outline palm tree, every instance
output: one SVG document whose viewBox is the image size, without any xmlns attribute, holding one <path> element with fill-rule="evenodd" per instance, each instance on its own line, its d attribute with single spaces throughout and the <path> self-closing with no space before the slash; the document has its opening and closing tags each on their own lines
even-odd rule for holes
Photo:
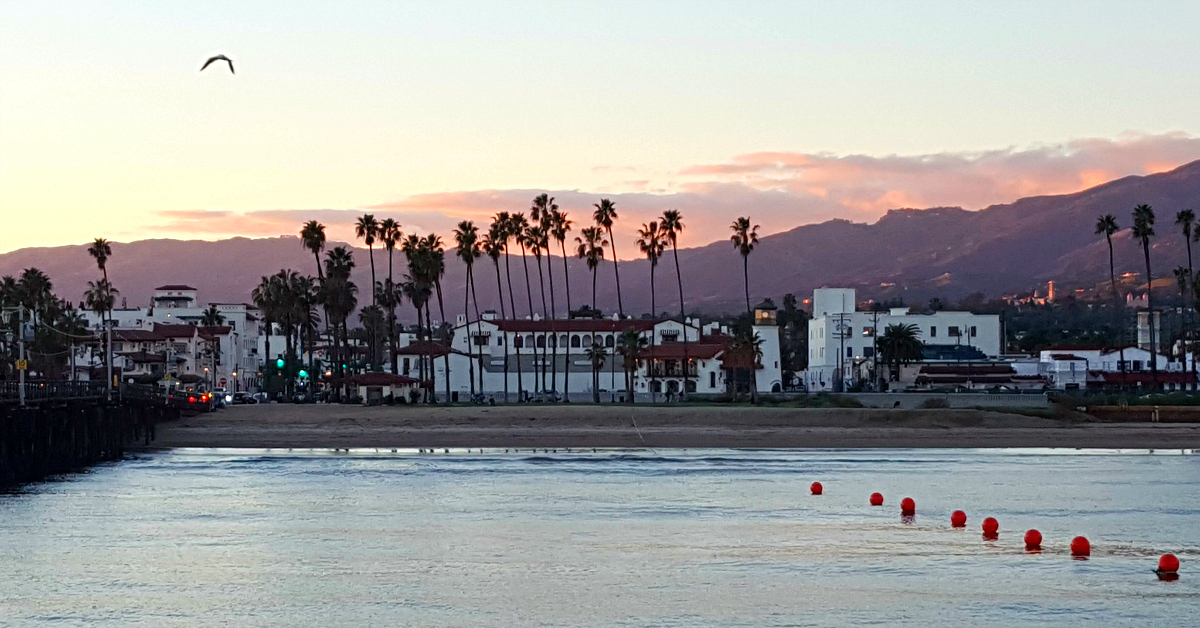
<svg viewBox="0 0 1200 628">
<path fill-rule="evenodd" d="M 319 278 L 324 278 L 321 262 L 320 255 L 324 251 L 326 244 L 325 226 L 316 220 L 310 220 L 302 226 L 300 237 L 302 246 L 313 254 L 315 259 Z"/>
<path fill-rule="evenodd" d="M 1191 209 L 1183 209 L 1176 213 L 1175 223 L 1180 226 L 1185 240 L 1188 261 L 1187 272 L 1188 282 L 1194 282 L 1191 243 L 1194 236 L 1200 237 L 1200 231 L 1195 231 L 1196 215 Z M 1194 308 L 1190 307 L 1186 295 L 1187 285 L 1180 289 L 1185 291 L 1182 306 L 1185 320 L 1180 324 L 1183 329 L 1185 365 L 1192 352 L 1192 341 L 1195 333 L 1194 326 Z M 1195 383 L 1196 366 L 1193 358 L 1192 362 L 1193 384 Z"/>
<path fill-rule="evenodd" d="M 439 308 L 439 312 L 443 334 L 442 340 L 445 372 L 445 380 L 446 402 L 449 403 L 451 398 L 450 381 L 451 370 L 449 361 L 451 342 L 448 332 L 441 286 L 441 279 L 445 273 L 445 263 L 444 246 L 440 236 L 433 234 L 429 234 L 424 238 L 423 246 L 428 255 L 429 267 L 429 276 L 434 286 Z"/>
<path fill-rule="evenodd" d="M 757 225 L 752 226 L 748 217 L 739 217 L 729 226 L 733 232 L 731 238 L 734 248 L 738 250 L 743 259 L 744 279 L 746 312 L 752 316 L 748 284 L 748 257 L 758 242 Z"/>
<path fill-rule="evenodd" d="M 615 251 L 615 239 L 613 235 L 612 226 L 618 216 L 615 208 L 615 204 L 608 199 L 601 199 L 600 203 L 594 205 L 596 208 L 593 217 L 597 225 L 605 229 L 608 234 L 609 244 L 613 253 L 614 269 L 618 300 L 618 312 L 620 318 L 624 319 L 623 302 L 621 296 L 621 289 L 619 277 L 619 259 Z"/>
<path fill-rule="evenodd" d="M 502 320 L 506 320 L 507 316 L 504 298 L 503 285 L 500 268 L 500 258 L 504 253 L 505 240 L 507 239 L 500 221 L 496 220 L 489 227 L 488 231 L 481 240 L 481 249 L 493 262 L 497 280 L 497 287 Z M 502 343 L 504 354 L 504 402 L 509 403 L 509 383 L 508 379 L 509 357 L 508 338 L 503 338 Z"/>
<path fill-rule="evenodd" d="M 350 279 L 352 271 L 356 265 L 351 250 L 344 246 L 339 246 L 326 252 L 325 267 L 325 281 L 322 285 L 321 300 L 325 305 L 334 333 L 333 341 L 339 376 L 343 386 L 343 395 L 346 391 L 346 370 L 347 362 L 344 350 L 348 347 L 347 319 L 357 306 L 357 287 Z"/>
<path fill-rule="evenodd" d="M 1119 371 L 1123 373 L 1126 369 L 1124 357 L 1124 334 L 1125 328 L 1123 312 L 1123 302 L 1120 296 L 1115 279 L 1115 269 L 1112 236 L 1119 231 L 1116 219 L 1113 215 L 1108 214 L 1098 218 L 1095 229 L 1095 233 L 1105 235 L 1109 251 L 1110 275 L 1110 283 L 1114 296 L 1116 311 L 1119 323 L 1120 346 L 1119 351 Z"/>
<path fill-rule="evenodd" d="M 111 243 L 103 238 L 96 238 L 88 249 L 89 255 L 95 259 L 99 270 L 101 270 L 103 280 L 108 287 L 112 289 L 112 284 L 108 281 L 107 270 L 107 261 L 112 255 Z M 98 313 L 101 317 L 101 321 L 106 330 L 110 334 L 111 321 L 110 321 L 112 306 L 102 313 Z M 112 359 L 109 343 L 105 343 L 105 365 L 111 365 Z M 109 378 L 108 389 L 111 395 L 111 378 Z M 115 290 L 111 290 L 114 295 Z"/>
<path fill-rule="evenodd" d="M 464 284 L 464 316 L 469 316 L 470 298 L 474 295 L 473 284 L 473 264 L 482 254 L 478 240 L 478 229 L 472 221 L 461 221 L 453 232 L 456 244 L 456 253 L 466 266 L 466 276 Z M 476 394 L 475 383 L 474 340 L 468 324 L 467 329 L 467 347 L 469 362 L 470 394 L 473 401 Z M 476 333 L 478 333 L 478 304 L 476 299 L 475 307 Z M 483 386 L 482 355 L 480 361 L 480 390 Z"/>
<path fill-rule="evenodd" d="M 586 260 L 586 264 L 592 275 L 592 310 L 596 311 L 596 283 L 598 266 L 604 257 L 604 247 L 608 245 L 608 241 L 603 238 L 603 233 L 599 227 L 584 227 L 575 239 L 576 245 L 576 257 Z"/>
<path fill-rule="evenodd" d="M 515 298 L 511 278 L 511 271 L 509 249 L 509 240 L 515 236 L 519 237 L 521 229 L 517 224 L 516 217 L 506 212 L 500 212 L 495 215 L 494 223 L 497 229 L 497 236 L 501 236 L 504 253 L 505 267 L 505 278 L 507 285 L 510 305 L 509 310 L 514 320 L 518 317 L 515 304 Z M 520 353 L 520 347 L 516 347 L 515 338 L 509 338 L 506 332 L 504 339 L 506 355 L 511 341 L 516 352 L 516 357 L 518 381 L 518 401 L 524 401 L 523 377 L 523 368 Z"/>
<path fill-rule="evenodd" d="M 1158 389 L 1156 330 L 1156 324 L 1152 299 L 1153 280 L 1150 262 L 1150 238 L 1154 236 L 1154 229 L 1155 215 L 1151 206 L 1144 204 L 1138 204 L 1133 211 L 1134 224 L 1132 232 L 1133 236 L 1141 242 L 1143 250 L 1147 277 L 1147 304 L 1149 327 L 1149 337 L 1152 380 L 1154 390 Z"/>
<path fill-rule="evenodd" d="M 534 312 L 532 296 L 532 286 L 528 268 L 526 247 L 530 244 L 529 231 L 533 228 L 521 212 L 512 214 L 511 221 L 514 237 L 521 249 L 521 256 L 527 289 L 527 302 L 529 315 L 532 320 Z M 537 368 L 535 363 L 533 371 L 535 392 L 542 388 L 538 384 Z M 536 360 L 536 340 L 532 349 Z"/>
<path fill-rule="evenodd" d="M 657 317 L 655 273 L 657 265 L 665 249 L 665 242 L 657 222 L 652 220 L 649 224 L 644 223 L 638 233 L 637 247 L 647 258 L 650 263 L 651 318 Z M 655 361 L 652 356 L 649 361 L 649 368 L 651 379 L 651 401 L 656 403 L 656 392 L 655 387 L 657 383 L 656 375 L 654 369 Z M 650 343 L 651 351 L 656 344 L 656 340 L 652 334 Z"/>
<path fill-rule="evenodd" d="M 636 329 L 630 328 L 622 332 L 618 339 L 617 351 L 622 357 L 622 362 L 625 376 L 628 401 L 631 404 L 635 403 L 634 375 L 639 366 L 640 359 L 644 352 L 647 344 L 645 339 Z"/>
<path fill-rule="evenodd" d="M 681 274 L 678 255 L 677 243 L 679 235 L 684 229 L 680 212 L 674 209 L 665 210 L 660 220 L 660 228 L 666 241 L 670 243 L 672 249 L 679 293 L 680 319 L 684 327 L 683 336 L 683 388 L 681 392 L 681 398 L 686 398 L 690 374 L 690 362 L 688 347 L 688 327 L 685 310 L 685 306 Z"/>
<path fill-rule="evenodd" d="M 547 242 L 547 237 L 540 224 L 531 224 L 525 231 L 525 243 L 532 251 L 536 261 L 539 277 L 539 292 L 542 303 L 543 313 L 543 318 L 549 325 L 550 315 L 547 306 L 542 260 L 543 245 Z M 540 391 L 548 390 L 546 379 L 546 354 L 550 344 L 545 337 L 546 333 L 542 332 L 542 355 Z"/>
<path fill-rule="evenodd" d="M 551 352 L 551 368 L 550 391 L 557 392 L 557 359 L 558 337 L 556 327 L 557 312 L 555 300 L 553 273 L 553 265 L 549 248 L 550 233 L 553 228 L 553 213 L 558 212 L 558 207 L 554 202 L 554 198 L 542 193 L 534 199 L 531 216 L 538 223 L 538 250 L 544 250 L 547 258 L 547 273 L 549 281 L 550 306 L 548 320 L 550 335 L 548 346 L 543 349 L 543 359 L 548 348 Z M 541 279 L 541 256 L 534 252 L 538 260 L 539 272 L 539 279 Z M 545 287 L 543 283 L 542 288 L 543 307 L 545 308 Z M 545 368 L 543 364 L 543 380 Z"/>
<path fill-rule="evenodd" d="M 572 227 L 572 223 L 566 212 L 560 212 L 556 205 L 551 209 L 550 226 L 550 233 L 559 243 L 562 256 L 567 319 L 570 320 L 572 311 L 569 272 L 565 242 Z M 570 355 L 570 342 L 563 348 L 566 356 L 564 367 L 564 387 L 563 398 L 564 402 L 570 403 L 569 394 L 570 373 L 572 362 Z"/>
<path fill-rule="evenodd" d="M 371 270 L 372 301 L 372 305 L 377 305 L 376 297 L 374 287 L 376 283 L 376 274 L 373 253 L 373 245 L 379 235 L 379 223 L 372 214 L 364 214 L 355 222 L 355 236 L 363 240 L 368 247 Z M 369 349 L 371 355 L 375 355 L 374 346 L 375 339 L 368 334 L 368 343 L 371 345 Z"/>
<path fill-rule="evenodd" d="M 724 350 L 728 357 L 728 362 L 733 365 L 733 371 L 748 370 L 751 374 L 750 396 L 753 403 L 758 404 L 755 373 L 762 355 L 762 338 L 754 332 L 752 326 L 740 326 L 735 333 L 727 342 Z M 739 398 L 739 392 L 735 378 L 730 378 L 728 385 L 735 400 Z"/>
<path fill-rule="evenodd" d="M 388 254 L 388 278 L 385 293 L 389 296 L 387 305 L 388 310 L 387 329 L 390 354 L 391 371 L 394 375 L 397 371 L 397 347 L 396 326 L 397 322 L 395 311 L 399 301 L 394 279 L 393 268 L 394 253 L 397 243 L 403 239 L 403 235 L 400 224 L 392 218 L 385 218 L 379 224 L 379 238 L 384 244 Z"/>
<path fill-rule="evenodd" d="M 599 373 L 605 363 L 607 352 L 602 343 L 595 339 L 591 346 L 585 350 L 586 356 L 592 368 L 592 383 L 593 403 L 600 404 L 599 385 Z"/>
<path fill-rule="evenodd" d="M 890 369 L 890 381 L 898 381 L 900 366 L 911 362 L 918 361 L 922 358 L 922 344 L 919 338 L 921 332 L 915 324 L 889 324 L 885 329 L 876 344 L 882 360 Z"/>
</svg>

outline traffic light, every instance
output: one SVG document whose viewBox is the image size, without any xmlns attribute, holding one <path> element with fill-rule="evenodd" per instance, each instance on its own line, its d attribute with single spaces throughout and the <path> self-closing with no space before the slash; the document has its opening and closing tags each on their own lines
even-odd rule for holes
<svg viewBox="0 0 1200 628">
<path fill-rule="evenodd" d="M 302 368 L 298 372 L 298 377 L 302 378 L 308 378 L 308 371 Z"/>
<path fill-rule="evenodd" d="M 276 367 L 280 369 L 283 369 L 285 365 L 285 360 L 282 358 L 277 358 L 276 363 Z"/>
</svg>

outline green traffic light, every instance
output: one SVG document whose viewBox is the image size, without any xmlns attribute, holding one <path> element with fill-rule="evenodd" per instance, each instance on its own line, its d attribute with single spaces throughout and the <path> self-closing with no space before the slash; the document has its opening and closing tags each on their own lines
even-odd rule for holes
<svg viewBox="0 0 1200 628">
<path fill-rule="evenodd" d="M 306 370 L 302 369 L 298 372 L 298 376 L 301 378 L 307 378 L 308 374 Z"/>
<path fill-rule="evenodd" d="M 282 369 L 285 365 L 285 361 L 283 358 L 279 358 L 276 360 L 276 364 L 277 368 L 281 368 Z"/>
</svg>

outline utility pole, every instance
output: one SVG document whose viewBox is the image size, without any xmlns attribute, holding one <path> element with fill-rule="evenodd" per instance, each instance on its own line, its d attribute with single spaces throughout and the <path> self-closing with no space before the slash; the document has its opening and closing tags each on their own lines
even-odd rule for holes
<svg viewBox="0 0 1200 628">
<path fill-rule="evenodd" d="M 112 336 L 112 328 L 111 324 L 106 324 L 106 328 L 107 378 L 106 388 L 108 401 L 112 402 L 113 371 Z"/>
</svg>

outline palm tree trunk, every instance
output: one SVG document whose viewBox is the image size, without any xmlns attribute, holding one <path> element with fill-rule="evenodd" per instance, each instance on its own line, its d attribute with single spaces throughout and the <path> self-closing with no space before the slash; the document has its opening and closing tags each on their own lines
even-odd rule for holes
<svg viewBox="0 0 1200 628">
<path fill-rule="evenodd" d="M 1156 336 L 1154 309 L 1152 303 L 1152 284 L 1153 280 L 1151 272 L 1149 244 L 1147 240 L 1143 240 L 1144 255 L 1147 273 L 1148 284 L 1147 295 L 1148 322 L 1149 326 L 1150 354 L 1152 381 L 1153 389 L 1158 391 L 1158 376 Z"/>
<path fill-rule="evenodd" d="M 597 277 L 597 273 L 598 267 L 592 267 L 592 310 L 595 311 L 596 309 L 596 295 Z"/>
<path fill-rule="evenodd" d="M 443 342 L 444 348 L 445 381 L 446 399 L 448 404 L 451 398 L 450 377 L 450 363 L 449 359 L 450 351 L 449 337 Z M 446 321 L 443 304 L 442 292 L 439 278 L 435 282 L 436 293 L 439 305 L 439 314 L 441 318 L 441 327 L 445 330 Z"/>
<path fill-rule="evenodd" d="M 1196 364 L 1193 356 L 1195 329 L 1195 307 L 1189 307 L 1187 295 L 1183 295 L 1185 320 L 1184 327 L 1189 330 L 1184 332 L 1184 350 L 1185 368 L 1190 357 L 1192 362 L 1191 368 L 1193 389 L 1195 389 L 1196 379 Z M 1185 241 L 1187 245 L 1188 269 L 1188 282 L 1193 293 L 1195 288 L 1195 278 L 1193 272 L 1191 241 L 1189 234 L 1185 233 Z"/>
<path fill-rule="evenodd" d="M 748 285 L 748 255 L 743 255 L 745 298 L 748 316 L 749 316 L 749 324 L 751 327 L 751 338 L 753 338 L 753 326 L 754 322 L 753 313 L 750 304 Z M 750 376 L 750 389 L 752 403 L 758 404 L 758 397 L 756 380 L 757 376 L 757 357 L 751 352 Z"/>
<path fill-rule="evenodd" d="M 469 323 L 466 328 L 467 336 L 466 341 L 468 356 L 470 387 L 471 400 L 473 403 L 475 397 L 474 356 L 472 341 L 473 339 Z M 472 264 L 467 262 L 466 269 L 466 276 L 464 282 L 464 317 L 469 317 L 469 309 L 470 285 L 472 269 Z"/>
<path fill-rule="evenodd" d="M 527 299 L 529 315 L 532 320 L 534 313 L 532 297 L 531 281 L 530 279 L 526 251 L 523 243 L 521 243 L 522 259 L 527 287 Z M 537 379 L 537 366 L 533 364 L 534 387 L 536 392 L 538 388 Z M 533 347 L 531 347 L 535 359 L 537 354 L 536 347 L 536 338 Z"/>
<path fill-rule="evenodd" d="M 1111 235 L 1106 234 L 1109 251 L 1110 265 L 1110 283 L 1114 294 L 1115 310 L 1119 324 L 1119 361 L 1118 370 L 1122 375 L 1126 372 L 1124 356 L 1125 336 L 1125 329 L 1122 302 L 1119 295 L 1115 278 L 1115 268 L 1113 247 Z M 1121 386 L 1126 386 L 1123 380 Z"/>
<path fill-rule="evenodd" d="M 270 369 L 269 361 L 271 357 L 270 342 L 271 331 L 272 323 L 269 318 L 264 318 L 264 322 L 266 327 L 267 332 L 265 336 L 265 352 L 263 368 L 263 382 L 262 386 L 269 393 L 271 392 L 269 387 L 270 379 L 269 375 Z M 167 366 L 168 372 L 171 366 L 169 363 Z"/>
<path fill-rule="evenodd" d="M 685 311 L 683 290 L 681 274 L 676 243 L 672 242 L 674 262 L 676 271 L 679 294 L 681 323 L 683 324 L 683 387 L 680 394 L 680 399 L 685 399 L 688 391 L 688 385 L 690 374 L 690 365 L 688 341 L 688 326 Z"/>
<path fill-rule="evenodd" d="M 553 335 L 553 325 L 550 318 L 546 303 L 546 293 L 542 263 L 542 259 L 540 255 L 535 253 L 539 277 L 539 291 L 543 309 L 543 315 Z M 551 343 L 550 339 L 545 338 L 546 334 L 543 332 L 542 360 L 541 369 L 541 385 L 539 391 L 545 391 L 549 389 L 546 383 L 547 367 L 547 361 L 546 357 Z"/>
<path fill-rule="evenodd" d="M 565 247 L 565 240 L 560 240 L 560 248 L 563 256 L 564 278 L 567 313 L 566 321 L 571 319 L 571 300 L 570 291 L 569 272 Z M 565 358 L 564 371 L 564 384 L 563 401 L 569 404 L 569 384 L 572 362 L 570 354 L 570 341 L 564 349 Z"/>
<path fill-rule="evenodd" d="M 511 337 L 505 332 L 505 339 L 506 361 L 508 358 L 508 351 L 511 343 L 515 354 L 518 379 L 518 401 L 524 401 L 523 376 L 523 369 L 520 348 L 516 347 Z M 505 276 L 509 293 L 510 311 L 514 320 L 518 318 L 516 313 L 514 292 L 511 279 L 511 274 L 510 257 L 506 246 L 504 254 L 505 258 Z M 506 365 L 506 377 L 508 371 Z"/>
<path fill-rule="evenodd" d="M 553 274 L 552 270 L 553 266 L 552 260 L 547 246 L 546 250 L 547 254 L 546 264 L 550 290 L 550 316 L 549 321 L 550 331 L 554 341 L 550 344 L 551 354 L 551 383 L 550 388 L 552 392 L 557 392 L 557 358 L 558 340 L 556 320 L 557 320 L 557 311 L 556 307 Z"/>
<path fill-rule="evenodd" d="M 394 248 L 389 248 L 388 255 L 388 279 L 389 283 L 388 287 L 390 292 L 388 295 L 389 315 L 388 325 L 389 327 L 389 342 L 391 371 L 393 375 L 397 374 L 398 365 L 397 360 L 396 300 L 396 287 L 394 282 L 393 267 L 393 262 Z"/>
<path fill-rule="evenodd" d="M 470 283 L 471 297 L 474 304 L 474 309 L 476 329 L 477 334 L 481 332 L 480 321 L 481 319 L 479 311 L 472 266 L 470 269 Z M 478 349 L 479 359 L 478 369 L 479 373 L 479 393 L 484 393 L 484 376 L 483 353 L 482 348 Z"/>
<path fill-rule="evenodd" d="M 657 316 L 656 301 L 655 276 L 656 264 L 651 262 L 650 272 L 651 294 L 651 314 L 652 320 Z M 652 404 L 657 401 L 656 397 L 655 384 L 657 383 L 656 374 L 654 370 L 655 360 L 652 356 L 648 361 L 648 368 L 650 372 L 651 380 L 651 384 L 650 391 Z M 652 327 L 651 340 L 651 353 L 656 343 L 656 336 L 653 332 Z"/>
<path fill-rule="evenodd" d="M 509 402 L 509 354 L 508 339 L 504 336 L 500 336 L 503 338 L 504 362 L 504 371 L 503 378 L 504 394 L 503 399 L 506 404 Z M 501 320 L 506 320 L 507 316 L 505 307 L 503 285 L 499 263 L 499 258 L 493 259 L 497 280 L 497 285 L 501 315 Z"/>
<path fill-rule="evenodd" d="M 623 303 L 621 295 L 621 289 L 619 275 L 619 260 L 615 251 L 615 239 L 610 225 L 607 229 L 609 235 L 610 247 L 613 252 L 613 257 L 614 271 L 618 300 L 618 311 L 620 318 L 624 319 Z"/>
</svg>

